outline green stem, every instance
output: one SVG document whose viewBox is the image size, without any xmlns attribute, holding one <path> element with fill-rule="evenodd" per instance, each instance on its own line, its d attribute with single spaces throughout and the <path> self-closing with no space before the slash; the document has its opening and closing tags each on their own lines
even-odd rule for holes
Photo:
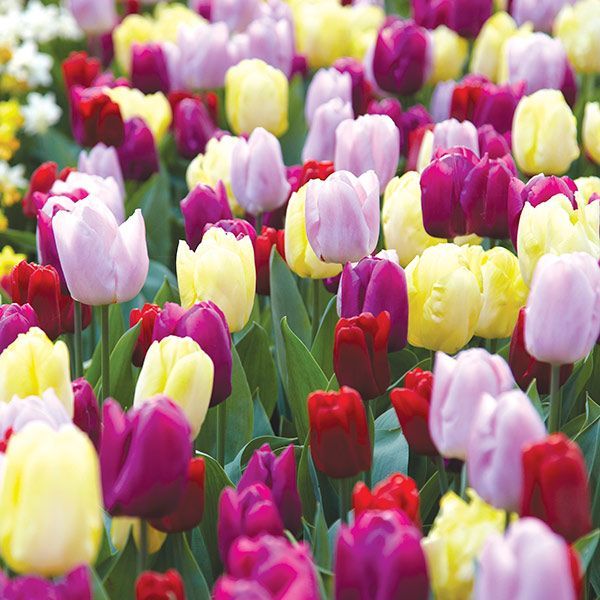
<svg viewBox="0 0 600 600">
<path fill-rule="evenodd" d="M 550 410 L 548 426 L 549 433 L 554 433 L 560 430 L 561 410 L 560 385 L 560 365 L 552 365 L 551 368 L 550 403 Z"/>
<path fill-rule="evenodd" d="M 498 341 L 496 338 L 490 340 L 490 353 L 492 354 L 496 354 Z"/>
<path fill-rule="evenodd" d="M 343 478 L 338 480 L 339 486 L 339 515 L 342 523 L 348 523 L 348 514 L 350 510 L 350 506 L 351 484 L 352 480 L 349 478 Z"/>
<path fill-rule="evenodd" d="M 318 279 L 313 279 L 312 282 L 313 289 L 312 290 L 312 340 L 314 341 L 316 337 L 318 331 L 320 319 L 320 289 L 321 281 Z"/>
<path fill-rule="evenodd" d="M 109 305 L 100 306 L 101 314 L 101 341 L 102 345 L 101 364 L 102 397 L 104 400 L 110 396 L 110 350 L 109 327 Z"/>
<path fill-rule="evenodd" d="M 464 463 L 461 469 L 460 478 L 460 497 L 464 499 L 466 498 L 467 478 L 467 468 L 466 463 Z"/>
<path fill-rule="evenodd" d="M 83 357 L 82 334 L 82 310 L 81 303 L 74 300 L 74 351 L 75 377 L 78 378 L 83 375 Z"/>
<path fill-rule="evenodd" d="M 447 474 L 445 469 L 443 457 L 439 456 L 436 459 L 436 464 L 438 472 L 439 478 L 438 476 L 441 494 L 443 497 L 448 490 L 448 479 Z"/>
<path fill-rule="evenodd" d="M 137 557 L 138 561 L 138 575 L 144 572 L 146 568 L 148 555 L 148 527 L 147 523 L 144 519 L 140 519 L 140 535 L 138 553 Z"/>
<path fill-rule="evenodd" d="M 505 513 L 505 532 L 509 527 L 511 518 L 511 514 L 509 510 L 506 510 Z"/>
<path fill-rule="evenodd" d="M 435 352 L 434 350 L 430 350 L 430 370 L 433 371 L 435 359 Z"/>
<path fill-rule="evenodd" d="M 227 417 L 226 412 L 226 402 L 221 402 L 217 408 L 217 460 L 221 466 L 225 467 L 225 457 L 226 435 L 226 421 Z"/>
<path fill-rule="evenodd" d="M 258 213 L 260 214 L 255 215 L 255 228 L 257 236 L 260 236 L 262 231 L 263 215 L 263 213 Z"/>
</svg>

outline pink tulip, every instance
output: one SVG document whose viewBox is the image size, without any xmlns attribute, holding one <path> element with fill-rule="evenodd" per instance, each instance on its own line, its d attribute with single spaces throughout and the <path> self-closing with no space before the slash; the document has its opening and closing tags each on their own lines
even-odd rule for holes
<svg viewBox="0 0 600 600">
<path fill-rule="evenodd" d="M 78 171 L 91 175 L 95 175 L 104 178 L 112 177 L 118 185 L 122 198 L 125 198 L 125 189 L 123 176 L 117 152 L 115 148 L 98 142 L 89 152 L 81 150 L 78 160 Z"/>
<path fill-rule="evenodd" d="M 248 40 L 248 58 L 258 58 L 280 70 L 289 77 L 292 72 L 295 49 L 293 26 L 289 20 L 284 18 L 277 19 L 265 16 L 255 20 L 249 25 L 246 33 Z"/>
<path fill-rule="evenodd" d="M 555 18 L 564 6 L 574 4 L 577 0 L 512 0 L 511 9 L 511 13 L 518 25 L 522 25 L 529 21 L 536 30 L 551 32 Z"/>
<path fill-rule="evenodd" d="M 80 28 L 87 34 L 91 34 L 98 35 L 110 32 L 117 23 L 118 17 L 116 10 L 116 4 L 114 0 L 67 0 L 67 7 L 75 19 Z"/>
<path fill-rule="evenodd" d="M 307 124 L 311 126 L 317 108 L 332 99 L 339 98 L 345 103 L 349 102 L 352 103 L 352 79 L 349 73 L 343 73 L 334 68 L 328 69 L 320 69 L 313 78 L 307 90 L 305 106 L 305 116 Z"/>
<path fill-rule="evenodd" d="M 304 146 L 302 154 L 303 163 L 310 160 L 323 161 L 333 161 L 335 155 L 336 139 L 336 131 L 338 126 L 344 121 L 353 118 L 352 106 L 350 102 L 345 102 L 339 98 L 334 98 L 316 108 L 313 118 L 313 123 L 309 130 Z"/>
<path fill-rule="evenodd" d="M 479 156 L 478 132 L 475 126 L 469 121 L 460 122 L 453 118 L 436 124 L 434 128 L 433 153 L 439 149 L 447 150 L 454 147 L 461 146 L 469 149 Z"/>
<path fill-rule="evenodd" d="M 211 19 L 215 22 L 225 22 L 231 30 L 242 31 L 246 29 L 254 19 L 260 16 L 261 12 L 261 0 L 212 0 L 211 5 Z"/>
</svg>

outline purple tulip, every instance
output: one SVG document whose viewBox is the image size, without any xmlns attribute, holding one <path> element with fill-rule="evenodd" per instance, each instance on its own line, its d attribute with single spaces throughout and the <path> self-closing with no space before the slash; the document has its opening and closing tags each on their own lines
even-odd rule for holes
<svg viewBox="0 0 600 600">
<path fill-rule="evenodd" d="M 334 569 L 335 573 L 335 596 L 337 600 L 394 600 L 398 598 L 409 598 L 413 600 L 427 600 L 429 593 L 429 584 L 426 560 L 421 545 L 421 534 L 406 515 L 396 509 L 382 511 L 366 511 L 360 514 L 352 526 L 342 526 L 337 538 Z"/>
<path fill-rule="evenodd" d="M 255 539 L 241 537 L 233 543 L 229 552 L 227 573 L 219 578 L 213 590 L 213 600 L 285 599 L 319 600 L 321 596 L 312 557 L 308 545 L 303 542 L 292 545 L 285 539 L 268 535 L 264 535 Z"/>
<path fill-rule="evenodd" d="M 112 516 L 126 516 L 150 519 L 163 517 L 175 510 L 183 493 L 187 478 L 188 466 L 192 451 L 191 432 L 189 423 L 182 409 L 165 396 L 156 396 L 125 414 L 118 403 L 110 399 L 105 402 L 103 408 L 103 431 L 100 452 L 101 477 L 105 508 Z"/>
<path fill-rule="evenodd" d="M 494 129 L 492 125 L 487 124 L 477 128 L 479 149 L 481 157 L 482 156 L 487 153 L 490 159 L 502 158 L 507 155 L 510 155 L 511 149 L 510 144 L 506 137 L 510 138 L 510 136 L 506 136 L 500 134 Z"/>
<path fill-rule="evenodd" d="M 186 158 L 191 159 L 204 152 L 207 143 L 215 134 L 218 129 L 211 116 L 207 108 L 199 99 L 191 98 L 186 98 L 177 104 L 174 112 L 173 123 L 173 130 L 175 140 L 179 154 Z"/>
<path fill-rule="evenodd" d="M 352 78 L 350 73 L 343 72 L 335 68 L 319 69 L 314 76 L 309 86 L 306 94 L 305 109 L 305 119 L 310 128 L 312 124 L 315 113 L 318 108 L 329 101 L 335 98 L 341 99 L 344 104 L 348 103 L 352 103 Z"/>
<path fill-rule="evenodd" d="M 211 7 L 211 19 L 215 22 L 225 22 L 231 31 L 243 31 L 249 26 L 252 21 L 260 16 L 261 12 L 261 0 L 212 0 Z"/>
<path fill-rule="evenodd" d="M 159 171 L 158 153 L 153 134 L 142 118 L 135 117 L 125 122 L 125 131 L 124 142 L 117 150 L 122 171 L 124 178 L 137 181 L 145 181 L 153 174 Z"/>
<path fill-rule="evenodd" d="M 526 185 L 515 177 L 511 183 L 508 196 L 508 213 L 510 236 L 515 249 L 517 248 L 517 236 L 520 217 L 525 203 L 529 203 L 534 207 L 548 200 L 559 193 L 565 195 L 571 203 L 574 209 L 578 208 L 574 194 L 578 186 L 568 177 L 545 176 L 540 174 L 531 178 Z"/>
<path fill-rule="evenodd" d="M 392 119 L 398 130 L 399 134 L 399 150 L 401 151 L 406 142 L 403 138 L 402 106 L 399 100 L 395 98 L 385 98 L 381 100 L 371 100 L 368 105 L 366 113 L 372 115 L 385 115 Z"/>
<path fill-rule="evenodd" d="M 19 304 L 0 305 L 0 354 L 11 344 L 15 341 L 19 334 L 28 332 L 30 328 L 39 326 L 37 316 L 33 308 L 28 304 L 19 305 Z"/>
<path fill-rule="evenodd" d="M 390 180 L 395 176 L 398 167 L 400 143 L 400 133 L 392 119 L 386 115 L 370 115 L 362 115 L 355 120 L 349 119 L 341 123 L 336 130 L 336 142 L 334 162 L 336 170 L 345 170 L 358 176 L 370 170 L 375 172 L 379 180 L 381 190 L 385 189 Z"/>
<path fill-rule="evenodd" d="M 401 122 L 402 155 L 408 156 L 410 134 L 415 130 L 422 126 L 433 123 L 432 117 L 424 106 L 420 104 L 417 104 L 412 106 L 402 113 Z"/>
<path fill-rule="evenodd" d="M 161 45 L 157 43 L 136 44 L 132 45 L 131 81 L 133 86 L 139 89 L 146 94 L 161 92 L 168 93 L 171 87 L 167 63 L 167 59 Z"/>
<path fill-rule="evenodd" d="M 238 492 L 256 483 L 262 483 L 271 489 L 274 500 L 286 529 L 296 533 L 300 530 L 301 524 L 302 508 L 296 480 L 296 467 L 293 444 L 289 446 L 277 457 L 268 444 L 264 444 L 254 452 L 238 484 Z"/>
<path fill-rule="evenodd" d="M 354 114 L 358 116 L 366 113 L 371 95 L 371 87 L 366 78 L 365 68 L 363 63 L 354 58 L 348 57 L 344 57 L 336 60 L 333 64 L 333 68 L 340 72 L 349 74 L 351 78 L 352 102 Z"/>
<path fill-rule="evenodd" d="M 335 98 L 321 105 L 317 108 L 313 117 L 313 124 L 310 128 L 303 147 L 302 155 L 302 159 L 305 163 L 310 160 L 323 161 L 334 161 L 336 143 L 336 132 L 337 128 L 343 121 L 353 118 L 353 113 L 352 106 L 349 101 L 345 103 L 339 98 Z"/>
<path fill-rule="evenodd" d="M 207 223 L 215 223 L 224 219 L 232 219 L 233 217 L 228 201 L 225 185 L 219 180 L 214 190 L 209 185 L 198 184 L 180 203 L 181 210 L 183 215 L 187 242 L 192 250 L 195 250 L 201 241 Z"/>
<path fill-rule="evenodd" d="M 171 335 L 179 337 L 189 337 L 198 343 L 201 348 L 212 360 L 214 367 L 214 374 L 213 387 L 210 403 L 211 407 L 221 403 L 230 396 L 232 387 L 232 366 L 231 343 L 227 322 L 224 315 L 217 305 L 211 301 L 197 303 L 187 310 L 174 303 L 166 303 L 154 322 L 153 341 L 160 340 Z"/>
<path fill-rule="evenodd" d="M 258 58 L 280 70 L 289 78 L 292 74 L 294 65 L 295 49 L 293 27 L 291 21 L 285 18 L 274 18 L 266 16 L 254 20 L 248 27 L 245 33 L 248 39 L 248 58 Z"/>
<path fill-rule="evenodd" d="M 209 21 L 211 20 L 211 16 L 212 0 L 188 0 L 188 4 L 190 8 L 199 14 L 205 19 Z"/>
<path fill-rule="evenodd" d="M 8 579 L 4 574 L 0 572 L 0 597 L 4 600 L 92 600 L 93 596 L 91 577 L 87 566 L 81 566 L 73 570 L 59 580 L 51 581 L 35 575 L 27 575 Z"/>
<path fill-rule="evenodd" d="M 413 18 L 420 25 L 429 29 L 434 29 L 441 25 L 445 25 L 465 37 L 476 37 L 486 20 L 491 16 L 493 7 L 493 0 L 411 0 Z"/>
<path fill-rule="evenodd" d="M 117 150 L 111 146 L 107 146 L 102 143 L 98 143 L 88 152 L 82 150 L 79 155 L 77 168 L 79 172 L 101 177 L 105 179 L 111 177 L 115 180 L 123 198 L 125 198 L 125 189 L 122 171 L 119 161 Z"/>
<path fill-rule="evenodd" d="M 520 25 L 530 22 L 536 30 L 551 33 L 554 21 L 559 12 L 564 6 L 574 4 L 577 0 L 512 0 L 510 11 L 517 24 Z"/>
<path fill-rule="evenodd" d="M 254 246 L 257 238 L 255 227 L 247 220 L 236 218 L 231 219 L 224 219 L 214 223 L 209 223 L 205 225 L 203 233 L 206 233 L 210 228 L 217 227 L 235 235 L 238 240 L 246 236 L 250 238 L 253 246 Z"/>
<path fill-rule="evenodd" d="M 87 434 L 98 452 L 100 448 L 101 434 L 101 424 L 99 407 L 97 398 L 92 387 L 88 381 L 82 377 L 77 379 L 72 382 L 72 387 L 74 398 L 74 408 L 73 423 L 80 429 Z"/>
<path fill-rule="evenodd" d="M 433 145 L 433 154 L 439 149 L 448 150 L 451 148 L 460 146 L 469 149 L 479 156 L 478 132 L 473 123 L 466 121 L 460 122 L 455 119 L 448 119 L 436 124 L 433 130 L 434 134 Z"/>
<path fill-rule="evenodd" d="M 410 95 L 416 93 L 426 82 L 432 70 L 433 56 L 432 41 L 427 31 L 410 20 L 389 17 L 379 31 L 374 48 L 372 60 L 372 72 L 378 86 L 385 91 L 400 95 Z"/>
<path fill-rule="evenodd" d="M 340 317 L 347 318 L 355 317 L 366 311 L 376 316 L 383 311 L 387 311 L 390 315 L 391 324 L 388 347 L 391 352 L 401 350 L 407 344 L 408 314 L 408 300 L 406 278 L 403 270 L 397 263 L 385 257 L 364 257 L 355 265 L 347 263 L 342 273 L 337 298 L 338 313 Z"/>
<path fill-rule="evenodd" d="M 241 536 L 252 538 L 265 534 L 276 536 L 284 536 L 284 526 L 270 489 L 264 483 L 255 483 L 241 491 L 226 487 L 221 494 L 219 501 L 217 536 L 220 556 L 227 569 L 229 568 L 228 561 L 231 545 Z"/>
</svg>

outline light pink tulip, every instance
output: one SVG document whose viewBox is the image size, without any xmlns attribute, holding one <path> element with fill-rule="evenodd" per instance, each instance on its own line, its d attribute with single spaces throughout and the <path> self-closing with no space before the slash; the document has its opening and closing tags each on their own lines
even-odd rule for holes
<svg viewBox="0 0 600 600">
<path fill-rule="evenodd" d="M 78 169 L 80 172 L 107 178 L 112 177 L 118 185 L 122 198 L 125 198 L 125 189 L 123 176 L 116 149 L 112 146 L 107 146 L 100 142 L 88 152 L 84 149 L 80 153 L 78 161 Z"/>
<path fill-rule="evenodd" d="M 518 25 L 522 25 L 529 21 L 536 30 L 550 32 L 551 34 L 554 21 L 563 6 L 575 4 L 576 0 L 513 0 L 511 8 L 511 13 Z"/>
<path fill-rule="evenodd" d="M 334 161 L 336 139 L 336 130 L 339 124 L 348 119 L 353 119 L 353 112 L 351 102 L 344 103 L 340 98 L 335 98 L 323 104 L 316 109 L 313 119 L 313 124 L 310 128 L 303 148 L 302 157 L 304 162 L 309 160 L 326 161 Z"/>
<path fill-rule="evenodd" d="M 527 351 L 537 360 L 555 365 L 574 363 L 584 358 L 592 351 L 600 333 L 600 267 L 597 260 L 585 253 L 573 253 L 557 256 L 548 254 L 541 257 L 535 269 L 526 309 L 525 334 L 525 343 Z"/>
<path fill-rule="evenodd" d="M 74 299 L 89 305 L 105 305 L 118 302 L 126 302 L 134 298 L 142 289 L 148 272 L 149 264 L 146 241 L 144 220 L 139 209 L 120 226 L 110 210 L 100 203 L 85 199 L 78 202 L 71 212 L 61 211 L 54 216 L 53 225 L 58 253 L 68 289 Z"/>
<path fill-rule="evenodd" d="M 435 357 L 434 374 L 429 420 L 429 429 L 433 442 L 443 457 L 466 460 L 469 439 L 476 414 L 482 402 L 483 395 L 487 393 L 495 397 L 514 388 L 514 381 L 510 368 L 503 358 L 498 355 L 491 355 L 485 349 L 475 348 L 460 352 L 454 359 L 442 352 L 437 352 Z"/>
<path fill-rule="evenodd" d="M 520 502 L 523 484 L 522 450 L 526 445 L 540 441 L 547 435 L 544 423 L 526 395 L 521 390 L 512 390 L 495 398 L 485 393 L 473 425 L 468 446 L 468 476 L 470 486 L 487 502 L 499 508 L 511 511 L 518 511 Z"/>
<path fill-rule="evenodd" d="M 14 433 L 21 431 L 28 423 L 35 421 L 41 421 L 46 423 L 54 429 L 58 429 L 61 425 L 67 425 L 72 423 L 71 417 L 53 389 L 49 388 L 40 396 L 31 396 L 24 398 L 14 397 L 9 403 L 0 403 L 0 441 L 5 439 L 9 429 Z"/>
<path fill-rule="evenodd" d="M 247 58 L 258 58 L 280 70 L 287 76 L 291 74 L 295 50 L 293 27 L 288 19 L 276 19 L 266 16 L 254 20 L 248 27 L 245 34 L 248 40 L 248 47 Z"/>
<path fill-rule="evenodd" d="M 67 0 L 67 7 L 72 14 L 80 28 L 87 34 L 98 35 L 110 32 L 117 23 L 118 19 L 115 0 Z"/>
<path fill-rule="evenodd" d="M 225 22 L 231 31 L 244 31 L 254 19 L 258 18 L 261 14 L 261 0 L 212 0 L 211 5 L 211 20 L 214 22 Z"/>
<path fill-rule="evenodd" d="M 380 221 L 379 200 L 380 188 L 378 178 L 374 171 L 370 170 L 358 177 L 347 171 L 336 171 L 324 181 L 318 180 L 309 181 L 306 193 L 305 215 L 308 240 L 316 255 L 325 262 L 338 263 L 355 262 L 372 253 L 376 246 L 379 234 Z"/>
<path fill-rule="evenodd" d="M 342 73 L 333 67 L 328 69 L 320 69 L 314 76 L 307 90 L 305 108 L 305 117 L 308 125 L 312 126 L 314 117 L 317 109 L 322 105 L 335 98 L 341 99 L 343 103 L 352 103 L 352 80 L 349 73 Z"/>
<path fill-rule="evenodd" d="M 336 170 L 346 170 L 358 176 L 370 170 L 374 171 L 378 177 L 381 190 L 385 189 L 390 180 L 395 176 L 399 160 L 399 130 L 391 118 L 386 115 L 363 115 L 354 120 L 346 120 L 339 125 L 336 131 L 336 141 L 334 162 Z"/>
<path fill-rule="evenodd" d="M 449 119 L 453 94 L 456 86 L 456 82 L 452 80 L 437 83 L 432 95 L 430 105 L 430 111 L 434 122 L 439 123 Z"/>
<path fill-rule="evenodd" d="M 453 147 L 460 146 L 465 147 L 471 150 L 479 156 L 479 145 L 477 128 L 469 121 L 460 122 L 453 118 L 436 124 L 434 128 L 433 153 L 440 149 L 449 149 Z"/>
</svg>

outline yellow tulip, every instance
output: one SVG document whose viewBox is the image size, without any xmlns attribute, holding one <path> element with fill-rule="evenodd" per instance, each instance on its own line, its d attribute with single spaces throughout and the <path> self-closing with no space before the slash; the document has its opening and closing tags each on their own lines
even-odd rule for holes
<svg viewBox="0 0 600 600">
<path fill-rule="evenodd" d="M 188 308 L 198 301 L 213 301 L 224 313 L 231 332 L 240 331 L 247 323 L 253 307 L 256 282 L 256 276 L 253 247 L 248 235 L 238 240 L 234 235 L 219 228 L 211 228 L 205 235 L 196 250 L 192 251 L 185 241 L 180 241 L 177 252 L 176 263 L 178 283 L 183 308 Z"/>
<path fill-rule="evenodd" d="M 559 255 L 576 252 L 586 252 L 596 259 L 600 259 L 600 204 L 595 202 L 588 205 L 578 192 L 576 196 L 580 206 L 575 210 L 565 195 L 559 194 L 536 206 L 525 203 L 520 219 L 517 238 L 518 255 L 521 272 L 526 285 L 530 284 L 538 260 L 545 254 Z"/>
<path fill-rule="evenodd" d="M 376 38 L 378 31 L 385 19 L 385 12 L 381 7 L 367 4 L 360 4 L 356 6 L 346 6 L 343 10 L 347 12 L 350 27 L 351 43 L 350 55 L 358 60 L 363 60 L 368 49 Z"/>
<path fill-rule="evenodd" d="M 305 216 L 306 184 L 297 192 L 293 193 L 289 201 L 286 213 L 285 228 L 285 251 L 286 261 L 291 270 L 301 277 L 308 277 L 314 279 L 323 279 L 335 276 L 341 272 L 343 265 L 323 262 L 319 259 L 310 245 L 307 237 Z"/>
<path fill-rule="evenodd" d="M 121 552 L 125 547 L 132 532 L 136 548 L 140 547 L 141 528 L 140 527 L 140 519 L 127 517 L 114 517 L 111 521 L 110 536 L 113 544 L 117 551 Z M 146 522 L 147 534 L 147 549 L 149 554 L 153 554 L 159 551 L 167 537 L 167 534 L 157 530 Z"/>
<path fill-rule="evenodd" d="M 600 164 L 600 102 L 588 102 L 585 107 L 582 133 L 584 149 L 586 153 L 596 164 Z"/>
<path fill-rule="evenodd" d="M 152 132 L 156 143 L 159 143 L 167 132 L 172 120 L 172 113 L 170 105 L 165 95 L 161 92 L 146 95 L 137 89 L 121 86 L 113 88 L 105 88 L 104 91 L 113 101 L 119 105 L 122 116 L 125 121 L 134 117 L 139 117 L 143 119 Z"/>
<path fill-rule="evenodd" d="M 0 402 L 8 402 L 15 396 L 22 398 L 30 396 L 42 396 L 45 390 L 52 388 L 69 416 L 73 417 L 74 401 L 70 378 L 69 353 L 66 344 L 61 341 L 52 343 L 41 329 L 34 327 L 26 333 L 22 334 L 0 354 Z"/>
<path fill-rule="evenodd" d="M 483 548 L 489 536 L 495 533 L 503 533 L 505 522 L 505 513 L 485 503 L 472 489 L 466 491 L 471 502 L 466 502 L 453 492 L 449 492 L 440 500 L 440 511 L 429 534 L 421 543 L 426 556 L 433 594 L 437 600 L 467 600 L 471 598 L 477 566 L 476 560 Z"/>
<path fill-rule="evenodd" d="M 419 255 L 427 248 L 446 241 L 446 240 L 430 236 L 425 230 L 423 224 L 421 198 L 420 177 L 417 172 L 410 171 L 400 177 L 396 177 L 389 182 L 384 193 L 382 213 L 382 223 L 385 248 L 396 250 L 400 265 L 405 268 L 415 257 Z"/>
<path fill-rule="evenodd" d="M 600 195 L 600 177 L 592 176 L 587 177 L 582 177 L 575 179 L 575 183 L 577 187 L 579 193 L 584 204 L 587 204 L 591 198 L 592 194 L 596 194 Z"/>
<path fill-rule="evenodd" d="M 188 337 L 169 336 L 161 340 L 153 342 L 147 353 L 136 385 L 134 397 L 134 406 L 138 406 L 158 395 L 166 395 L 181 407 L 191 426 L 193 439 L 197 436 L 206 417 L 212 392 L 214 375 L 214 366 L 212 360 L 201 348 L 198 343 Z"/>
<path fill-rule="evenodd" d="M 531 175 L 543 172 L 547 175 L 561 175 L 567 172 L 572 162 L 580 156 L 577 140 L 577 121 L 561 92 L 557 90 L 543 89 L 521 99 L 515 111 L 512 129 L 512 139 L 513 151 L 518 167 L 525 173 Z"/>
<path fill-rule="evenodd" d="M 5 245 L 0 252 L 0 278 L 10 274 L 10 273 L 15 266 L 27 258 L 26 254 L 15 253 L 13 248 L 9 245 Z"/>
<path fill-rule="evenodd" d="M 279 137 L 288 130 L 288 81 L 284 73 L 259 59 L 247 59 L 228 69 L 225 78 L 225 108 L 228 121 L 235 134 L 250 133 L 257 127 L 262 127 Z"/>
<path fill-rule="evenodd" d="M 485 252 L 481 251 L 481 270 L 483 286 L 483 304 L 475 332 L 476 335 L 489 339 L 504 338 L 508 337 L 512 334 L 518 317 L 519 309 L 525 305 L 528 293 L 528 289 L 522 278 L 517 257 L 510 251 L 502 247 L 497 247 Z"/>
<path fill-rule="evenodd" d="M 454 354 L 469 342 L 474 334 L 482 306 L 482 283 L 479 265 L 471 253 L 472 247 L 445 243 L 429 247 L 419 256 L 415 257 L 406 268 L 409 303 L 409 318 L 408 339 L 411 344 L 432 350 L 440 350 L 448 354 Z"/>
<path fill-rule="evenodd" d="M 554 35 L 561 40 L 566 50 L 569 59 L 577 71 L 581 73 L 600 73 L 600 0 L 581 0 L 573 5 L 568 4 L 564 5 L 554 22 Z"/>
<path fill-rule="evenodd" d="M 459 79 L 463 72 L 463 67 L 468 55 L 468 41 L 444 25 L 440 25 L 432 32 L 433 44 L 433 69 L 430 79 L 430 83 L 437 83 L 443 81 L 455 79 Z"/>
<path fill-rule="evenodd" d="M 71 425 L 64 426 L 57 431 L 44 422 L 32 422 L 10 439 L 4 462 L 4 473 L 0 494 L 0 551 L 5 562 L 14 571 L 21 573 L 33 573 L 48 577 L 61 576 L 80 564 L 93 564 L 97 556 L 102 534 L 102 503 L 99 468 L 97 453 L 87 435 Z"/>
<path fill-rule="evenodd" d="M 175 43 L 177 40 L 178 31 L 181 25 L 185 25 L 190 27 L 194 27 L 206 21 L 197 13 L 182 4 L 174 3 L 170 4 L 162 3 L 158 3 L 155 9 L 154 38 L 156 42 L 164 42 L 166 41 Z"/>
<path fill-rule="evenodd" d="M 130 73 L 131 69 L 132 54 L 132 46 L 135 44 L 143 44 L 155 40 L 156 36 L 153 20 L 149 17 L 136 14 L 132 14 L 125 17 L 120 24 L 115 27 L 112 34 L 116 61 L 122 70 L 126 73 Z"/>
</svg>

